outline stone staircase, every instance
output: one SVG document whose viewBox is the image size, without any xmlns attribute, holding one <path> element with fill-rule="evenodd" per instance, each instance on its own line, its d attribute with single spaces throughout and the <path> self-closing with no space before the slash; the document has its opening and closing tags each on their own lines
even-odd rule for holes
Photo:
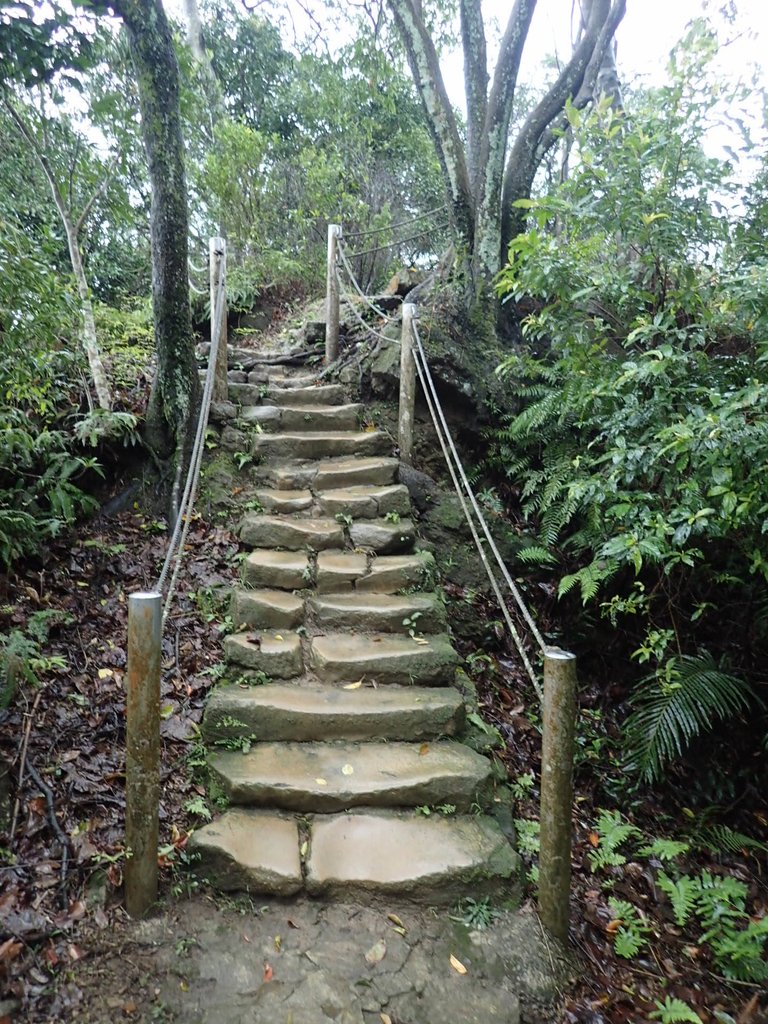
<svg viewBox="0 0 768 1024">
<path fill-rule="evenodd" d="M 200 862 L 197 870 L 219 888 L 289 896 L 301 892 L 322 897 L 404 896 L 433 903 L 500 889 L 512 896 L 518 884 L 518 857 L 493 815 L 494 787 L 490 760 L 461 742 L 466 720 L 465 677 L 447 629 L 445 607 L 433 589 L 433 556 L 418 549 L 407 489 L 400 482 L 389 436 L 363 424 L 364 407 L 347 401 L 341 386 L 271 372 L 258 404 L 242 405 L 240 420 L 258 426 L 252 451 L 259 459 L 261 513 L 246 512 L 238 529 L 245 549 L 241 583 L 232 594 L 232 615 L 238 631 L 226 638 L 223 652 L 236 682 L 219 685 L 210 698 L 203 724 L 212 784 L 230 804 L 218 819 L 195 832 L 190 843 Z M 230 385 L 234 400 L 254 400 L 250 384 Z"/>
</svg>

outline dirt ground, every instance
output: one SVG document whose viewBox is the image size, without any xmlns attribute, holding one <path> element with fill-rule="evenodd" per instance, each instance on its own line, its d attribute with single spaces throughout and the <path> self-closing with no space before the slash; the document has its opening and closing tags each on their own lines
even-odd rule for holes
<svg viewBox="0 0 768 1024">
<path fill-rule="evenodd" d="M 482 930 L 456 918 L 455 912 L 409 906 L 326 904 L 311 901 L 227 900 L 217 896 L 176 902 L 144 921 L 120 920 L 84 938 L 85 955 L 63 976 L 51 1012 L 50 1023 L 109 1024 L 114 1021 L 151 1022 L 183 1021 L 188 1024 L 441 1024 L 448 1022 L 459 1024 L 551 1024 L 559 1019 L 556 976 L 564 981 L 568 968 L 544 938 L 535 913 L 502 911 Z"/>
</svg>

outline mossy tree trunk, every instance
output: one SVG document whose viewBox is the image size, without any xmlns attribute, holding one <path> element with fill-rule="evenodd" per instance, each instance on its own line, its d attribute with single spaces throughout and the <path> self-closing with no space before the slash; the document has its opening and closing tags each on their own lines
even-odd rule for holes
<svg viewBox="0 0 768 1024">
<path fill-rule="evenodd" d="M 151 220 L 153 310 L 157 356 L 157 370 L 147 414 L 147 441 L 162 459 L 175 458 L 178 471 L 183 466 L 193 431 L 193 419 L 197 409 L 200 390 L 195 357 L 189 298 L 187 189 L 179 107 L 180 97 L 179 72 L 168 21 L 159 0 L 112 0 L 111 5 L 126 25 L 138 86 L 142 126 L 152 191 Z M 178 494 L 179 471 L 174 494 Z M 175 496 L 171 508 L 175 512 Z"/>
<path fill-rule="evenodd" d="M 570 59 L 541 101 L 535 106 L 514 139 L 510 140 L 510 125 L 520 64 L 537 0 L 515 0 L 500 46 L 496 67 L 490 76 L 481 0 L 459 0 L 467 112 L 467 146 L 463 144 L 442 76 L 436 47 L 423 15 L 422 0 L 388 0 L 423 106 L 442 171 L 452 216 L 459 268 L 465 276 L 467 305 L 472 314 L 488 310 L 492 301 L 492 281 L 505 262 L 510 241 L 523 222 L 513 203 L 529 197 L 536 170 L 558 137 L 557 131 L 567 100 L 583 106 L 592 98 L 603 59 L 625 10 L 625 0 L 589 0 L 584 6 L 584 31 Z"/>
</svg>

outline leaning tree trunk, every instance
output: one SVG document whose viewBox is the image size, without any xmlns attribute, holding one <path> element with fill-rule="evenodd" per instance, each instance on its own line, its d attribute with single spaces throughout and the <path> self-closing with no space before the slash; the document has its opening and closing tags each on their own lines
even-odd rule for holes
<svg viewBox="0 0 768 1024">
<path fill-rule="evenodd" d="M 188 273 L 188 220 L 186 179 L 179 107 L 179 73 L 169 25 L 159 0 L 116 0 L 113 5 L 126 24 L 138 85 L 143 137 L 147 155 L 152 192 L 151 219 L 153 309 L 157 356 L 157 370 L 147 413 L 147 441 L 164 459 L 175 455 L 178 470 L 184 464 L 192 434 L 192 423 L 199 395 L 199 387 L 190 312 Z"/>
</svg>

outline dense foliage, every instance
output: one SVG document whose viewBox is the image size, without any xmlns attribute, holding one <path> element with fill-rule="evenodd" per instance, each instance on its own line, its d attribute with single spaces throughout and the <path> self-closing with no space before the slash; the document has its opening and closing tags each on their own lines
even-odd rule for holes
<svg viewBox="0 0 768 1024">
<path fill-rule="evenodd" d="M 569 181 L 530 204 L 531 228 L 514 241 L 498 287 L 504 296 L 536 303 L 524 324 L 527 347 L 507 360 L 501 370 L 520 402 L 520 411 L 496 434 L 492 458 L 520 487 L 522 505 L 531 525 L 530 544 L 519 552 L 522 562 L 551 567 L 561 596 L 574 592 L 632 641 L 632 655 L 644 672 L 631 693 L 626 760 L 651 780 L 699 734 L 750 707 L 762 714 L 756 665 L 768 639 L 766 534 L 768 530 L 768 352 L 768 265 L 765 260 L 763 191 L 753 186 L 744 200 L 734 180 L 733 164 L 705 155 L 703 134 L 724 100 L 722 85 L 715 88 L 708 68 L 717 44 L 706 28 L 699 23 L 672 61 L 670 85 L 631 97 L 626 113 L 606 106 L 587 118 L 569 111 L 579 160 Z"/>
</svg>

